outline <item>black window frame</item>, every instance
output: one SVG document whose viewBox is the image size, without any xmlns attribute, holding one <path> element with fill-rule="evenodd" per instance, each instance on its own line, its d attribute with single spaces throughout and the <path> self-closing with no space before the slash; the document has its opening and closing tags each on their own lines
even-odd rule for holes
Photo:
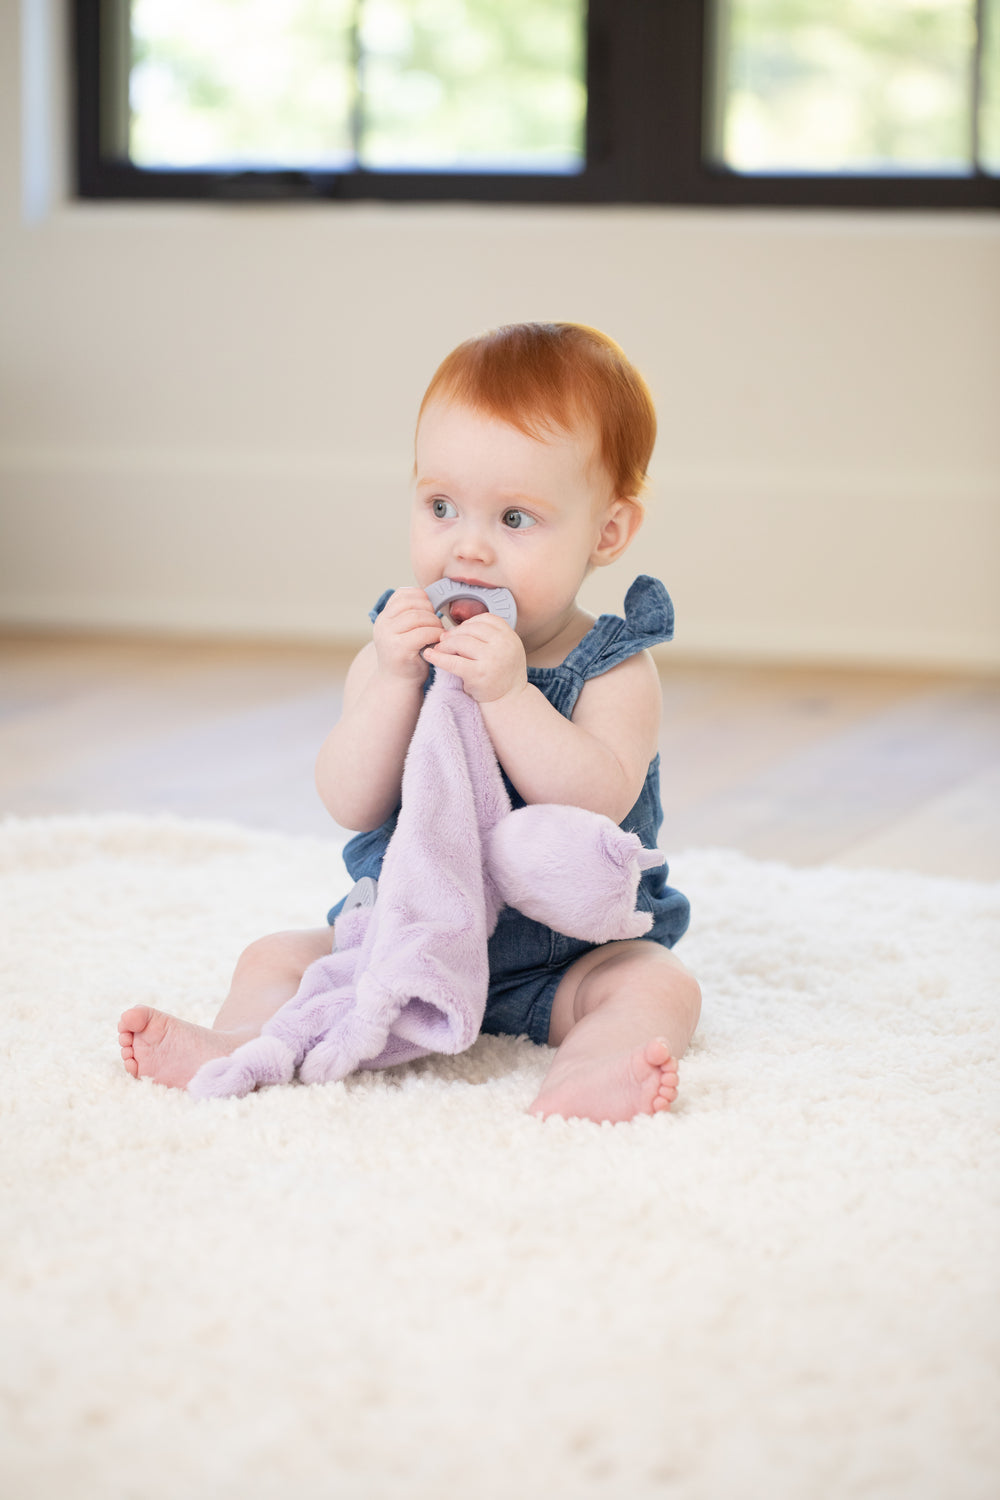
<svg viewBox="0 0 1000 1500">
<path fill-rule="evenodd" d="M 102 0 L 73 0 L 73 52 L 76 189 L 78 198 L 142 200 L 503 202 L 521 204 L 630 204 L 766 208 L 943 209 L 1000 209 L 1000 178 L 980 171 L 957 175 L 742 174 L 704 159 L 711 103 L 706 73 L 710 0 L 589 0 L 587 19 L 587 90 L 586 166 L 578 173 L 535 173 L 280 169 L 240 170 L 147 169 L 107 151 L 102 144 L 102 111 L 107 108 L 102 40 Z"/>
</svg>

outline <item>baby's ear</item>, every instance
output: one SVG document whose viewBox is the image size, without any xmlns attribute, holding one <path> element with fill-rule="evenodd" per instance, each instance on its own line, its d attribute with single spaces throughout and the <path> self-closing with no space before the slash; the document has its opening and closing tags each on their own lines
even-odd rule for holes
<svg viewBox="0 0 1000 1500">
<path fill-rule="evenodd" d="M 644 509 L 638 497 L 620 497 L 612 501 L 602 525 L 597 546 L 591 556 L 591 566 L 604 566 L 616 561 L 631 543 L 642 524 L 644 517 Z"/>
</svg>

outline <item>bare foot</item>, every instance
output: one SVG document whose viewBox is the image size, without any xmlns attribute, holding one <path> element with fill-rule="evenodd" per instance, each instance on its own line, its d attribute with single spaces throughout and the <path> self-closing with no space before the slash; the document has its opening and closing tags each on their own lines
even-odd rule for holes
<svg viewBox="0 0 1000 1500">
<path fill-rule="evenodd" d="M 229 1054 L 246 1038 L 232 1033 L 217 1032 L 185 1021 L 147 1006 L 135 1006 L 123 1013 L 119 1023 L 119 1043 L 125 1068 L 134 1078 L 149 1077 L 155 1082 L 184 1089 L 201 1064 L 212 1058 Z"/>
<path fill-rule="evenodd" d="M 551 1115 L 613 1122 L 628 1121 L 642 1114 L 652 1114 L 668 1110 L 677 1097 L 678 1071 L 668 1045 L 663 1039 L 656 1039 L 629 1051 L 613 1056 L 570 1058 L 554 1063 L 530 1111 L 543 1119 Z"/>
</svg>

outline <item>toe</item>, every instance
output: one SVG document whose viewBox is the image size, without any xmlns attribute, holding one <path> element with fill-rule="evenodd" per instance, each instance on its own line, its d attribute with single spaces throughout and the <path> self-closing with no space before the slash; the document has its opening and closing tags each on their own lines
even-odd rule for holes
<svg viewBox="0 0 1000 1500">
<path fill-rule="evenodd" d="M 662 1067 L 673 1062 L 669 1046 L 664 1038 L 656 1038 L 647 1044 L 645 1051 L 646 1061 L 653 1066 Z"/>
<path fill-rule="evenodd" d="M 147 1025 L 152 1014 L 150 1007 L 146 1006 L 135 1006 L 125 1011 L 120 1017 L 119 1026 L 120 1031 L 137 1032 L 144 1030 Z"/>
<path fill-rule="evenodd" d="M 666 1058 L 661 1066 L 660 1077 L 653 1108 L 655 1113 L 669 1110 L 678 1096 L 678 1073 L 677 1064 L 668 1050 Z"/>
</svg>

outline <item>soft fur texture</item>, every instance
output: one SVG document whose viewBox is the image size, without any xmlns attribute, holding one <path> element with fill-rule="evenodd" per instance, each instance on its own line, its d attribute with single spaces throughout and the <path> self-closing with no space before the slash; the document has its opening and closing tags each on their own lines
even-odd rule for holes
<svg viewBox="0 0 1000 1500">
<path fill-rule="evenodd" d="M 313 1088 L 294 1086 L 209 1102 L 128 1077 L 117 1054 L 117 1015 L 141 1001 L 208 1023 L 218 1006 L 239 949 L 264 931 L 320 921 L 341 865 L 335 844 L 169 820 L 110 818 L 0 824 L 3 1223 L 0 1234 L 0 1495 L 31 1500 L 763 1500 L 994 1500 L 1000 1468 L 997 1367 L 1000 1242 L 997 1073 L 1000 887 L 879 872 L 793 870 L 718 852 L 677 854 L 671 869 L 692 902 L 693 926 L 679 950 L 703 982 L 705 1009 L 671 1114 L 610 1127 L 526 1115 L 552 1054 L 521 1039 L 482 1038 L 470 1050 Z"/>
<path fill-rule="evenodd" d="M 610 819 L 572 806 L 538 804 L 522 807 L 497 823 L 485 838 L 486 856 L 503 901 L 566 935 L 597 944 L 644 935 L 652 927 L 652 914 L 635 910 L 641 871 L 662 865 L 665 857 L 660 851 L 645 849 L 636 833 L 626 833 Z"/>
<path fill-rule="evenodd" d="M 188 1088 L 198 1098 L 242 1096 L 260 1084 L 288 1083 L 297 1074 L 306 1083 L 336 1082 L 358 1069 L 393 1066 L 433 1052 L 456 1053 L 468 1049 L 479 1035 L 488 994 L 487 943 L 504 900 L 561 931 L 594 942 L 638 936 L 651 927 L 651 915 L 634 911 L 640 869 L 663 863 L 663 854 L 644 850 L 637 836 L 623 833 L 611 820 L 581 809 L 560 806 L 523 809 L 514 815 L 477 703 L 467 696 L 457 675 L 440 672 L 427 693 L 405 763 L 400 816 L 384 860 L 375 907 L 354 910 L 337 920 L 337 949 L 308 968 L 298 992 L 264 1027 L 261 1035 L 228 1056 L 205 1063 Z"/>
</svg>

